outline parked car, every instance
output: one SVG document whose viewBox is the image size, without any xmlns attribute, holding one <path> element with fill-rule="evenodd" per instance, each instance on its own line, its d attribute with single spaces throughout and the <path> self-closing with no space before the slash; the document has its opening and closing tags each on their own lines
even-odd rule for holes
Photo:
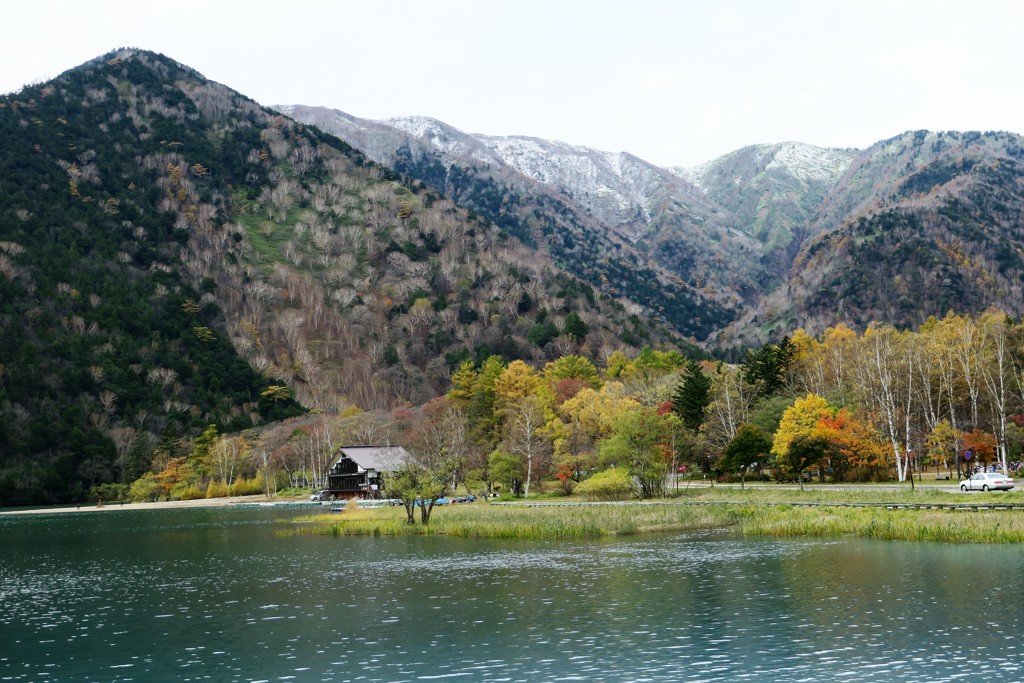
<svg viewBox="0 0 1024 683">
<path fill-rule="evenodd" d="M 329 490 L 320 490 L 310 496 L 310 501 L 326 501 L 334 499 Z"/>
<path fill-rule="evenodd" d="M 1014 480 L 1008 476 L 995 472 L 981 472 L 975 474 L 969 479 L 962 482 L 960 487 L 963 492 L 975 490 L 987 491 L 992 490 L 1009 490 L 1014 488 Z"/>
<path fill-rule="evenodd" d="M 435 499 L 433 503 L 435 507 L 436 506 L 441 506 L 446 505 L 451 503 L 450 499 L 446 497 L 440 497 L 442 498 Z M 415 503 L 417 506 L 424 507 L 424 501 L 420 499 L 416 499 Z"/>
</svg>

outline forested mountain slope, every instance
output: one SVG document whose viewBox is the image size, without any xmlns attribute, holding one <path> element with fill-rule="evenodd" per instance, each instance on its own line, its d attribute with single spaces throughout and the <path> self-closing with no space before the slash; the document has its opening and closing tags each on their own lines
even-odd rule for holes
<svg viewBox="0 0 1024 683">
<path fill-rule="evenodd" d="M 593 355 L 668 340 L 660 328 L 560 268 L 495 225 L 468 214 L 448 200 L 371 162 L 339 139 L 293 121 L 161 55 L 134 49 L 117 51 L 67 72 L 54 80 L 0 98 L 0 504 L 72 498 L 82 489 L 101 481 L 132 479 L 181 434 L 194 434 L 208 424 L 232 431 L 295 414 L 301 407 L 334 410 L 353 403 L 367 409 L 421 402 L 447 387 L 448 375 L 463 359 L 498 354 L 539 361 L 569 351 Z"/>
<path fill-rule="evenodd" d="M 645 315 L 664 319 L 682 334 L 703 340 L 729 322 L 756 291 L 755 278 L 761 247 L 745 235 L 718 222 L 719 210 L 705 200 L 701 191 L 679 176 L 628 154 L 616 154 L 532 138 L 471 135 L 425 116 L 374 122 L 327 108 L 278 104 L 280 111 L 338 136 L 389 168 L 417 179 L 548 254 L 556 263 L 609 294 L 625 297 L 643 307 Z"/>
<path fill-rule="evenodd" d="M 507 188 L 517 187 L 536 220 L 550 219 L 553 204 L 537 198 L 557 195 L 558 214 L 572 215 L 578 232 L 603 251 L 609 236 L 623 239 L 646 259 L 646 268 L 682 282 L 689 291 L 670 293 L 662 307 L 647 307 L 713 348 L 763 342 L 802 326 L 815 333 L 838 321 L 862 328 L 877 320 L 910 327 L 950 311 L 977 314 L 994 304 L 1016 314 L 1022 313 L 1020 267 L 1024 246 L 1020 169 L 1022 137 L 1009 133 L 908 132 L 863 150 L 826 149 L 798 143 L 750 146 L 691 169 L 659 169 L 628 154 L 603 152 L 534 138 L 470 135 L 432 119 L 413 117 L 374 122 L 315 107 L 288 106 L 287 110 L 338 134 L 392 167 L 399 168 L 495 216 L 508 209 Z M 498 183 L 503 201 L 489 207 L 460 192 L 453 177 Z M 560 224 L 534 238 L 570 267 L 594 273 L 575 250 L 558 251 L 557 241 L 567 226 Z M 701 317 L 689 325 L 680 319 L 695 312 Z M 633 297 L 647 303 L 651 296 Z"/>
<path fill-rule="evenodd" d="M 815 224 L 823 201 L 832 193 L 859 152 L 855 150 L 821 148 L 801 143 L 789 142 L 749 146 L 728 154 L 695 168 L 673 170 L 699 187 L 708 198 L 730 215 L 735 226 L 755 239 L 763 248 L 761 281 L 768 292 L 779 284 Z"/>
<path fill-rule="evenodd" d="M 874 320 L 914 328 L 933 315 L 939 317 L 950 311 L 975 314 L 993 306 L 1019 317 L 1024 311 L 1024 139 L 1011 133 L 933 133 L 917 130 L 877 144 L 858 157 L 835 190 L 823 202 L 819 218 L 809 228 L 811 235 L 796 257 L 785 285 L 767 297 L 758 309 L 741 318 L 732 328 L 737 338 L 756 339 L 799 327 L 818 332 L 839 321 L 862 325 Z"/>
</svg>

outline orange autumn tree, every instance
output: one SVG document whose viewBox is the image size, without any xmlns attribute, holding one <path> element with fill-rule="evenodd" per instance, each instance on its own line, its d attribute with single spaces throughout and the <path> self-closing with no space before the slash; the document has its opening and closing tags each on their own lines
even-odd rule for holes
<svg viewBox="0 0 1024 683">
<path fill-rule="evenodd" d="M 847 409 L 843 408 L 834 414 L 821 417 L 812 432 L 812 436 L 822 438 L 829 442 L 832 447 L 826 464 L 832 471 L 837 481 L 843 481 L 850 469 L 876 471 L 889 466 L 889 450 L 881 440 L 877 431 L 868 423 L 858 419 Z"/>
<path fill-rule="evenodd" d="M 186 457 L 180 457 L 169 460 L 166 467 L 160 472 L 155 474 L 154 478 L 159 490 L 160 495 L 166 500 L 170 500 L 172 491 L 177 486 L 188 477 L 192 473 Z"/>
<path fill-rule="evenodd" d="M 971 461 L 967 463 L 968 467 L 972 467 L 976 464 L 986 466 L 995 458 L 996 450 L 996 439 L 994 435 L 990 433 L 976 429 L 972 431 L 964 433 L 962 437 L 962 441 L 964 449 L 971 452 L 972 456 Z"/>
</svg>

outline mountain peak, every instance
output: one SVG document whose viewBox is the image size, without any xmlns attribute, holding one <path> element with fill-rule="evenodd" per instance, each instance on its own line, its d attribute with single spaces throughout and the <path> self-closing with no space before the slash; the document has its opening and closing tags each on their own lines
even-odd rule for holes
<svg viewBox="0 0 1024 683">
<path fill-rule="evenodd" d="M 799 142 L 785 142 L 772 146 L 772 160 L 767 167 L 783 170 L 804 181 L 819 181 L 834 184 L 849 167 L 855 155 L 855 151 L 819 147 Z"/>
<path fill-rule="evenodd" d="M 460 130 L 435 118 L 417 115 L 413 116 L 394 117 L 378 121 L 380 123 L 391 126 L 414 136 L 426 138 L 434 137 L 440 132 L 452 132 L 463 134 Z"/>
<path fill-rule="evenodd" d="M 806 143 L 792 141 L 779 143 L 750 145 L 695 167 L 674 167 L 672 171 L 706 191 L 721 183 L 727 173 L 732 173 L 732 183 L 739 185 L 762 173 L 779 173 L 790 176 L 804 183 L 824 183 L 833 186 L 848 168 L 857 154 L 857 150 L 818 147 Z"/>
</svg>

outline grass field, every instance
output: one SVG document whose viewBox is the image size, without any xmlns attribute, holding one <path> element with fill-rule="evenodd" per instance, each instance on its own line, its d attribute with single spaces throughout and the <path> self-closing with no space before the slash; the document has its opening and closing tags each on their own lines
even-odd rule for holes
<svg viewBox="0 0 1024 683">
<path fill-rule="evenodd" d="M 303 518 L 298 532 L 334 535 L 444 535 L 462 537 L 520 539 L 576 539 L 655 532 L 671 532 L 726 528 L 743 535 L 787 537 L 806 536 L 857 536 L 877 539 L 966 543 L 1010 543 L 1024 541 L 1024 510 L 940 510 L 890 509 L 882 507 L 846 507 L 842 504 L 898 503 L 1000 503 L 1018 501 L 1017 493 L 991 493 L 966 496 L 939 490 L 893 490 L 859 489 L 798 491 L 782 489 L 711 487 L 690 490 L 684 495 L 659 501 L 590 504 L 564 499 L 503 505 L 481 502 L 435 508 L 429 526 L 407 524 L 403 508 L 363 509 L 351 505 L 343 513 Z M 822 503 L 813 508 L 807 503 Z"/>
</svg>

